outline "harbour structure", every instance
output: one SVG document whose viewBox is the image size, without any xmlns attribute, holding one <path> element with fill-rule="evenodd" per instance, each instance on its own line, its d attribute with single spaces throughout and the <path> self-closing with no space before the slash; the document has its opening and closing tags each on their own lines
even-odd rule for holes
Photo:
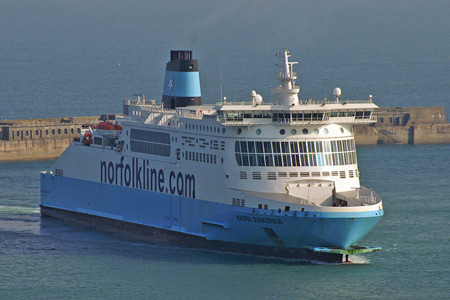
<svg viewBox="0 0 450 300">
<path fill-rule="evenodd" d="M 377 107 L 370 98 L 366 100 L 340 102 L 340 88 L 334 90 L 335 99 L 331 101 L 300 100 L 298 96 L 297 75 L 293 70 L 294 62 L 289 62 L 290 52 L 286 49 L 276 54 L 280 58 L 279 86 L 272 88 L 275 98 L 272 103 L 265 103 L 260 95 L 253 91 L 249 102 L 231 102 L 224 99 L 214 105 L 202 105 L 197 63 L 192 57 L 192 51 L 171 51 L 171 61 L 167 64 L 162 103 L 141 99 L 127 101 L 126 110 L 127 114 L 115 120 L 118 125 L 96 126 L 82 130 L 80 140 L 72 143 L 50 169 L 41 173 L 41 211 L 43 215 L 68 219 L 97 226 L 141 235 L 153 241 L 182 246 L 270 256 L 342 262 L 343 256 L 380 250 L 380 247 L 358 247 L 357 242 L 372 230 L 384 213 L 381 197 L 371 189 L 361 186 L 354 137 L 354 125 L 375 123 L 373 112 Z"/>
<path fill-rule="evenodd" d="M 438 106 L 436 107 L 382 107 L 375 110 L 374 114 L 377 118 L 377 122 L 369 125 L 359 125 L 355 126 L 355 140 L 357 145 L 392 144 L 409 144 L 413 145 L 428 144 L 450 144 L 450 125 L 447 121 L 444 106 Z"/>
<path fill-rule="evenodd" d="M 90 117 L 74 117 L 54 118 L 36 119 L 8 120 L 0 121 L 0 161 L 6 161 L 29 160 L 57 158 L 75 138 L 79 138 L 82 128 L 97 123 L 103 118 L 107 118 L 109 116 L 92 116 Z"/>
</svg>

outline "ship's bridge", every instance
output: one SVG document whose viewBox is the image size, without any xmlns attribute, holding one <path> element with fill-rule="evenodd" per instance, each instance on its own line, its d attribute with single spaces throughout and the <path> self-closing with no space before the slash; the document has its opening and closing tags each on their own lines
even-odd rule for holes
<svg viewBox="0 0 450 300">
<path fill-rule="evenodd" d="M 225 126 L 248 126 L 266 124 L 291 125 L 310 124 L 351 124 L 376 123 L 376 118 L 373 114 L 374 109 L 378 107 L 370 100 L 349 100 L 338 103 L 334 101 L 315 101 L 309 100 L 301 101 L 298 105 L 290 106 L 273 104 L 261 105 L 255 105 L 251 103 L 239 102 L 223 102 L 217 103 L 218 118 L 221 124 Z"/>
</svg>

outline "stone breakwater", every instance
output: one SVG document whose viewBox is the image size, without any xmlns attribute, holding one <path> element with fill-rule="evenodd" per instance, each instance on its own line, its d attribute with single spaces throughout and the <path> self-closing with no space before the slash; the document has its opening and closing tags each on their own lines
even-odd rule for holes
<svg viewBox="0 0 450 300">
<path fill-rule="evenodd" d="M 377 119 L 376 123 L 368 125 L 355 125 L 355 138 L 356 145 L 393 144 L 450 144 L 450 124 L 447 123 L 444 107 L 397 107 L 393 108 L 378 108 L 374 113 Z"/>
<path fill-rule="evenodd" d="M 29 160 L 51 159 L 56 158 L 65 150 L 74 139 L 80 136 L 81 128 L 98 123 L 101 118 L 106 119 L 110 116 L 92 116 L 88 117 L 52 118 L 17 120 L 10 120 L 0 121 L 0 162 L 10 161 Z"/>
<path fill-rule="evenodd" d="M 53 159 L 58 157 L 69 145 L 74 139 L 79 137 L 81 128 L 97 123 L 101 120 L 114 120 L 116 115 L 104 115 L 100 116 L 59 118 L 32 119 L 26 120 L 10 120 L 0 121 L 0 162 L 26 160 Z M 355 140 L 357 145 L 396 144 L 450 144 L 450 126 L 447 122 L 444 107 L 397 107 L 393 108 L 379 108 L 374 113 L 377 118 L 377 122 L 369 125 L 355 125 Z"/>
</svg>

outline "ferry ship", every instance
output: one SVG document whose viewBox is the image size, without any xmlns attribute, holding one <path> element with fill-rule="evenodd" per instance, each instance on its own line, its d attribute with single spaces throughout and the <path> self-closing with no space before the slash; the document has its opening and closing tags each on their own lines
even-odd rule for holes
<svg viewBox="0 0 450 300">
<path fill-rule="evenodd" d="M 290 52 L 286 49 L 277 53 L 280 70 L 277 75 L 280 85 L 271 88 L 274 98 L 272 103 L 266 103 L 254 90 L 249 93 L 248 102 L 231 102 L 224 98 L 215 104 L 202 104 L 198 63 L 192 56 L 192 51 L 171 51 L 170 60 L 167 64 L 161 103 L 143 98 L 124 101 L 124 114 L 116 118 L 115 124 L 104 123 L 82 130 L 80 139 L 74 141 L 53 165 L 50 169 L 41 173 L 41 215 L 66 219 L 110 230 L 124 231 L 163 244 L 267 256 L 335 262 L 348 261 L 348 255 L 376 251 L 380 247 L 359 247 L 356 243 L 370 231 L 384 214 L 381 197 L 371 189 L 361 186 L 353 130 L 355 124 L 375 123 L 373 112 L 376 107 L 370 95 L 367 100 L 351 101 L 339 99 L 342 91 L 335 87 L 333 100 L 298 100 L 300 88 L 296 85 L 297 75 L 293 70 L 294 62 L 289 62 Z"/>
</svg>

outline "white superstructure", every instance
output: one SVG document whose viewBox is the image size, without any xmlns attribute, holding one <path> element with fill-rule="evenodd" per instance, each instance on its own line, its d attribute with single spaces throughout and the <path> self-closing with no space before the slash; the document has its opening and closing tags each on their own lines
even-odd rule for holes
<svg viewBox="0 0 450 300">
<path fill-rule="evenodd" d="M 353 125 L 376 122 L 372 114 L 376 106 L 371 99 L 359 101 L 340 101 L 341 92 L 339 88 L 334 89 L 335 101 L 298 100 L 300 88 L 294 84 L 298 76 L 293 71 L 294 62 L 289 62 L 290 53 L 287 49 L 277 54 L 283 61 L 282 70 L 277 77 L 281 85 L 272 89 L 276 101 L 268 104 L 253 90 L 248 103 L 224 101 L 211 105 L 201 105 L 200 88 L 183 85 L 182 80 L 199 83 L 197 65 L 189 51 L 174 52 L 167 68 L 170 87 L 164 90 L 163 106 L 152 100 L 139 99 L 124 101 L 126 114 L 116 120 L 120 126 L 105 130 L 105 126 L 90 129 L 61 156 L 52 168 L 52 175 L 71 178 L 78 185 L 89 182 L 108 193 L 109 200 L 96 200 L 101 196 L 93 195 L 90 201 L 75 198 L 64 205 L 58 205 L 57 196 L 51 196 L 53 188 L 44 188 L 42 206 L 109 218 L 226 243 L 233 249 L 239 245 L 254 245 L 260 251 L 269 251 L 267 247 L 288 257 L 294 249 L 314 249 L 319 252 L 348 254 L 357 251 L 351 247 L 374 226 L 383 214 L 382 201 L 378 194 L 360 185 L 353 129 Z M 341 250 L 332 250 L 322 247 L 337 247 Z M 49 184 L 44 173 L 43 185 Z M 368 249 L 358 248 L 361 253 Z M 187 71 L 179 72 L 177 68 Z"/>
</svg>

